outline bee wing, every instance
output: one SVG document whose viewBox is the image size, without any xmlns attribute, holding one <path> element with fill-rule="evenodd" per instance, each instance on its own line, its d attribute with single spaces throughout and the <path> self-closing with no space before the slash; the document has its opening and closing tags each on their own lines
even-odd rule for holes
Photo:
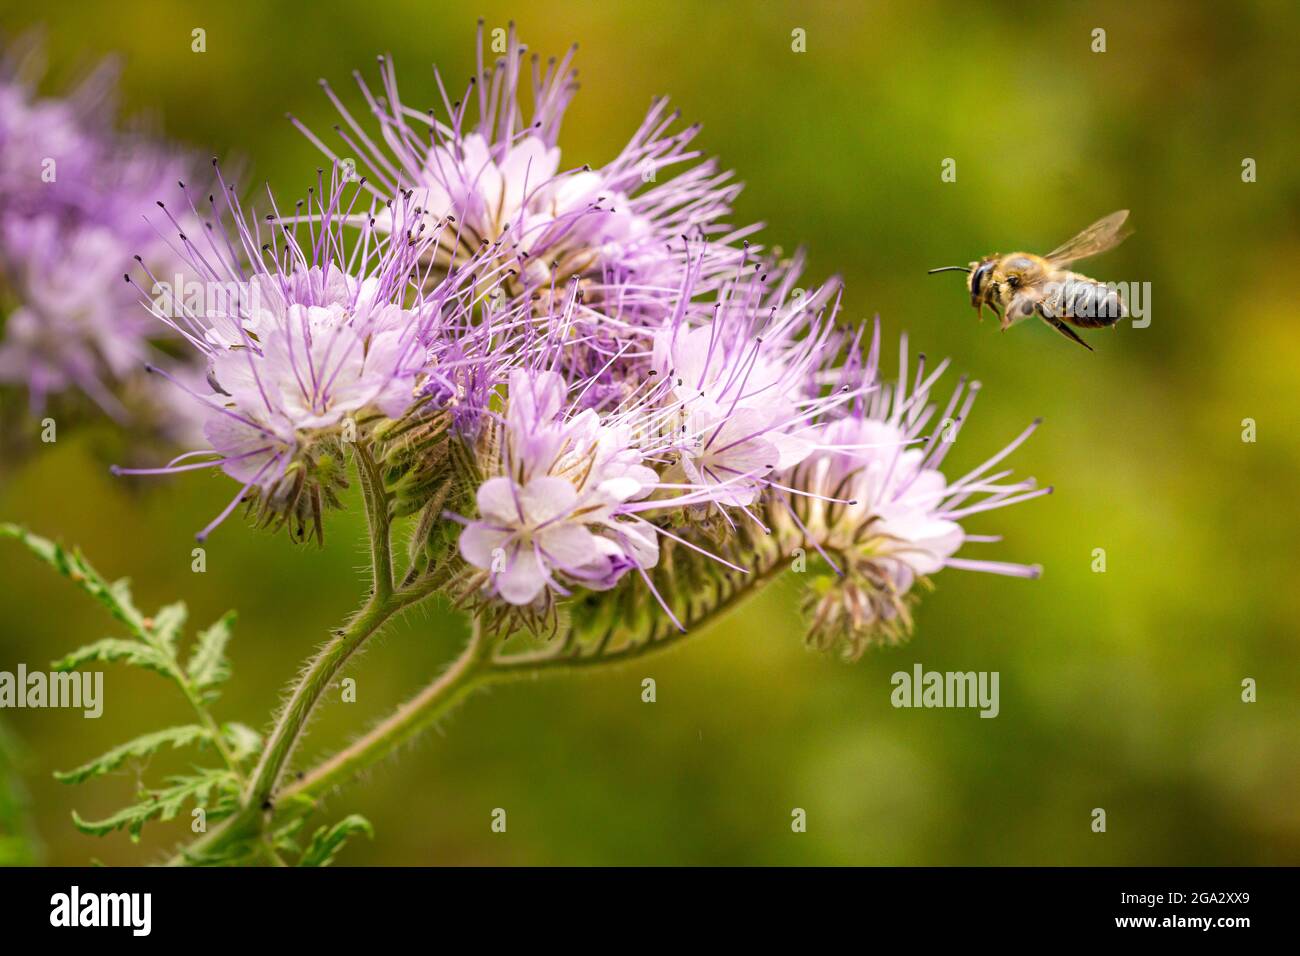
<svg viewBox="0 0 1300 956">
<path fill-rule="evenodd" d="M 1074 261 L 1096 255 L 1115 247 L 1132 233 L 1122 228 L 1129 214 L 1129 210 L 1119 210 L 1091 225 L 1069 240 L 1043 257 L 1048 260 L 1055 266 L 1062 266 Z"/>
</svg>

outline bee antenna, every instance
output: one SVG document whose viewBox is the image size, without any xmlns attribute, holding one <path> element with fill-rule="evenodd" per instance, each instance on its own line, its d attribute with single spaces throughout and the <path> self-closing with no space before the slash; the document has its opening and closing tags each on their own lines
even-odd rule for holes
<svg viewBox="0 0 1300 956">
<path fill-rule="evenodd" d="M 941 267 L 934 269 L 928 270 L 928 274 L 934 274 L 949 271 L 960 271 L 968 273 L 970 272 L 969 267 L 957 266 L 950 266 L 946 267 Z"/>
</svg>

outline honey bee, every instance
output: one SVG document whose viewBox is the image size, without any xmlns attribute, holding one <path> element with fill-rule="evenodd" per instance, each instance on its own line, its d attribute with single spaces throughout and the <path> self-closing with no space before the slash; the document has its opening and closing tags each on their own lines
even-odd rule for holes
<svg viewBox="0 0 1300 956">
<path fill-rule="evenodd" d="M 930 274 L 947 271 L 964 271 L 973 306 L 981 318 L 986 304 L 999 316 L 1002 331 L 1035 314 L 1062 334 L 1088 349 L 1093 349 L 1069 327 L 1100 328 L 1112 326 L 1128 314 L 1119 292 L 1106 284 L 1072 271 L 1068 267 L 1074 262 L 1112 249 L 1132 233 L 1121 229 L 1129 214 L 1128 210 L 1121 210 L 1104 217 L 1043 257 L 1022 251 L 1004 255 L 994 254 L 970 263 L 968 267 L 952 266 L 930 270 Z"/>
</svg>

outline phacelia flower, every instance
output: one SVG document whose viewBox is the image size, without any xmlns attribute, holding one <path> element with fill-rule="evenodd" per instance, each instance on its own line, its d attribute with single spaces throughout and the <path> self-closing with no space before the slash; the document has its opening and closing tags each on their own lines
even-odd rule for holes
<svg viewBox="0 0 1300 956">
<path fill-rule="evenodd" d="M 336 131 L 346 147 L 343 155 L 363 164 L 376 195 L 386 199 L 407 191 L 417 215 L 430 220 L 455 219 L 456 226 L 435 249 L 440 264 L 460 263 L 486 245 L 512 266 L 514 292 L 541 297 L 577 278 L 587 302 L 598 303 L 606 314 L 666 315 L 688 266 L 688 240 L 701 240 L 705 278 L 696 282 L 698 292 L 714 287 L 733 271 L 740 255 L 735 243 L 759 227 L 733 228 L 723 222 L 740 187 L 710 159 L 672 174 L 700 155 L 688 148 L 699 128 L 670 132 L 677 117 L 658 99 L 620 154 L 605 166 L 563 166 L 558 140 L 562 116 L 577 87 L 572 51 L 543 65 L 534 54 L 526 70 L 525 50 L 510 27 L 506 51 L 490 69 L 484 66 L 482 26 L 480 22 L 477 71 L 464 98 L 451 103 L 435 67 L 443 111 L 420 112 L 402 103 L 392 59 L 380 58 L 382 90 L 373 92 L 359 74 L 354 74 L 370 112 L 379 119 L 380 145 L 323 80 L 322 85 L 345 121 Z M 295 120 L 295 124 L 327 155 L 340 162 L 340 154 Z M 405 228 L 410 224 L 380 216 L 380 227 Z M 526 74 L 531 74 L 531 96 L 525 96 Z"/>
<path fill-rule="evenodd" d="M 611 588 L 628 570 L 652 568 L 658 560 L 658 538 L 648 523 L 627 511 L 626 505 L 649 496 L 659 480 L 655 471 L 646 465 L 625 430 L 603 423 L 590 408 L 567 418 L 566 384 L 556 372 L 517 370 L 510 375 L 508 405 L 499 427 L 500 473 L 489 478 L 477 490 L 478 519 L 468 522 L 460 537 L 460 551 L 466 561 L 485 572 L 488 589 L 511 605 L 530 605 L 546 592 L 567 596 L 575 585 L 598 590 Z"/>
<path fill-rule="evenodd" d="M 160 417 L 134 405 L 152 393 L 131 384 L 158 355 L 153 345 L 167 332 L 140 310 L 136 296 L 117 280 L 138 253 L 165 275 L 177 271 L 178 262 L 144 218 L 159 182 L 188 178 L 189 159 L 145 136 L 114 131 L 111 121 L 116 69 L 106 61 L 65 98 L 41 97 L 28 77 L 38 51 L 19 46 L 0 69 L 0 288 L 9 307 L 0 341 L 0 383 L 25 388 L 33 414 L 43 414 L 50 399 L 67 396 L 63 409 L 80 393 L 120 422 Z"/>
<path fill-rule="evenodd" d="M 999 539 L 967 532 L 966 518 L 1048 493 L 1000 466 L 1035 426 L 967 474 L 951 479 L 943 467 L 979 388 L 962 380 L 942 410 L 930 392 L 948 365 L 910 367 L 904 335 L 896 382 L 881 377 L 879 322 L 869 338 L 843 321 L 838 280 L 801 290 L 803 259 L 765 252 L 722 223 L 736 187 L 709 162 L 660 181 L 658 172 L 697 158 L 659 100 L 622 154 L 604 168 L 564 167 L 558 144 L 559 123 L 574 89 L 571 58 L 533 65 L 531 102 L 521 96 L 524 51 L 510 30 L 506 53 L 488 72 L 481 61 L 467 98 L 424 114 L 402 104 L 391 60 L 381 60 L 382 91 L 359 85 L 380 132 L 374 138 L 327 87 L 345 122 L 338 133 L 369 179 L 307 132 L 336 162 L 305 204 L 250 220 L 225 182 L 204 214 L 186 190 L 181 215 L 159 202 L 173 237 L 167 244 L 201 282 L 160 297 L 153 272 L 152 311 L 203 360 L 202 384 L 165 372 L 203 410 L 205 447 L 144 474 L 219 467 L 241 488 L 205 534 L 243 501 L 262 521 L 320 535 L 322 509 L 335 501 L 350 462 L 361 470 L 368 498 L 394 518 L 418 514 L 405 586 L 428 575 L 493 633 L 567 631 L 564 654 L 641 644 L 707 620 L 813 551 L 825 565 L 806 590 L 812 643 L 857 656 L 868 646 L 907 637 L 917 590 L 946 567 L 1033 578 L 1038 567 L 960 557 L 967 545 Z"/>
<path fill-rule="evenodd" d="M 415 235 L 391 235 L 345 225 L 342 212 L 356 201 L 358 191 L 336 175 L 320 192 L 313 229 L 273 213 L 268 235 L 245 217 L 230 188 L 223 191 L 226 209 L 219 215 L 214 197 L 209 197 L 212 220 L 204 223 L 197 241 L 181 231 L 177 238 L 193 272 L 202 278 L 191 294 L 165 296 L 150 303 L 154 313 L 201 354 L 206 364 L 206 391 L 176 383 L 203 409 L 208 447 L 181 457 L 162 469 L 127 469 L 125 473 L 154 474 L 217 466 L 243 486 L 227 508 L 199 537 L 203 537 L 243 500 L 267 523 L 288 523 L 296 536 L 321 535 L 321 512 L 344 484 L 343 446 L 366 440 L 375 423 L 401 417 L 417 402 L 426 379 L 433 329 L 455 310 L 455 280 L 445 281 L 427 296 L 417 274 L 426 241 Z M 156 289 L 164 284 L 149 273 Z"/>
<path fill-rule="evenodd" d="M 941 414 L 929 400 L 930 390 L 946 367 L 946 361 L 927 375 L 923 355 L 910 382 L 905 335 L 900 348 L 900 374 L 896 383 L 882 384 L 879 375 L 879 326 L 877 322 L 864 370 L 845 371 L 877 386 L 842 417 L 821 427 L 815 450 L 778 480 L 789 491 L 775 490 L 769 513 L 780 538 L 788 545 L 816 549 L 832 571 L 811 588 L 807 600 L 812 613 L 810 640 L 821 646 L 840 644 L 851 658 L 874 642 L 896 643 L 911 633 L 910 601 L 914 586 L 947 567 L 1035 578 L 1042 570 L 1036 566 L 955 557 L 964 544 L 1000 540 L 966 533 L 961 519 L 1051 493 L 1052 488 L 1038 488 L 1033 480 L 1009 481 L 1010 470 L 992 471 L 1034 431 L 1037 421 L 985 463 L 950 481 L 940 468 L 966 421 L 980 385 L 960 382 Z"/>
<path fill-rule="evenodd" d="M 848 389 L 829 390 L 820 383 L 817 373 L 836 355 L 842 336 L 833 330 L 839 304 L 824 308 L 838 286 L 834 281 L 806 296 L 789 296 L 802 263 L 798 259 L 779 270 L 780 280 L 770 289 L 767 274 L 755 271 L 724 286 L 706 320 L 692 320 L 681 310 L 653 333 L 652 367 L 671 381 L 677 421 L 676 463 L 668 479 L 693 483 L 714 505 L 743 507 L 753 504 L 773 474 L 793 467 L 813 451 L 816 424 L 855 397 Z"/>
</svg>

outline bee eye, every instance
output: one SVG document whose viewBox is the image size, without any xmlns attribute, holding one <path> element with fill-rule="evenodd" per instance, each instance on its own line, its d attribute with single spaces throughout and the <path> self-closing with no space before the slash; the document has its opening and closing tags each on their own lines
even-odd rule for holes
<svg viewBox="0 0 1300 956">
<path fill-rule="evenodd" d="M 1012 275 L 1007 277 L 1007 283 L 1011 289 L 1017 289 L 1020 285 L 1020 279 L 1016 276 Z"/>
</svg>

